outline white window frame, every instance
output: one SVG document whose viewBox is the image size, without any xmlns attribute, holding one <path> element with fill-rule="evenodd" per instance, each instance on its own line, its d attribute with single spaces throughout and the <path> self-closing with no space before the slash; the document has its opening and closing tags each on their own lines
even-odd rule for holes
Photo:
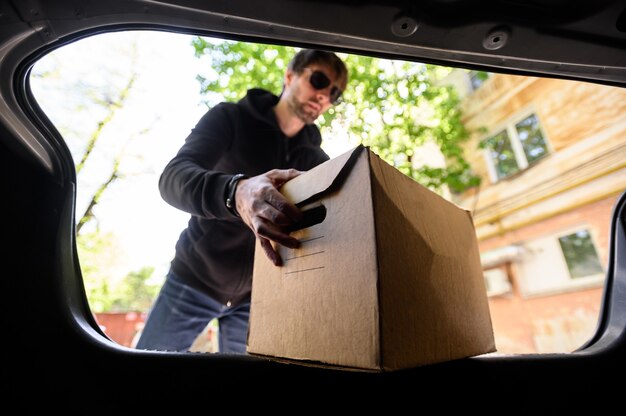
<svg viewBox="0 0 626 416">
<path fill-rule="evenodd" d="M 583 285 L 590 281 L 595 281 L 599 279 L 603 279 L 606 273 L 606 265 L 603 265 L 598 246 L 596 242 L 597 238 L 595 236 L 594 230 L 588 226 L 582 226 L 570 229 L 566 232 L 562 232 L 556 235 L 555 238 L 560 248 L 560 253 L 563 261 L 566 265 L 566 269 L 569 275 L 570 281 L 574 282 L 578 281 L 582 281 Z M 578 277 L 573 277 L 567 265 L 567 262 L 560 243 L 560 238 L 573 234 L 582 230 L 586 230 L 589 234 L 592 244 L 598 258 L 602 271 L 596 274 Z"/>
<path fill-rule="evenodd" d="M 558 250 L 559 255 L 556 266 L 562 271 L 563 275 L 557 276 L 553 276 L 552 284 L 546 285 L 539 285 L 544 287 L 540 288 L 522 272 L 524 266 L 520 263 L 514 264 L 515 272 L 520 281 L 521 290 L 524 297 L 542 296 L 546 295 L 562 293 L 599 287 L 603 286 L 606 273 L 606 264 L 603 263 L 594 229 L 588 224 L 581 223 L 576 225 L 565 228 L 528 241 L 526 244 L 522 243 L 523 248 L 528 245 L 547 240 L 551 241 Z M 587 230 L 595 249 L 603 272 L 596 274 L 582 277 L 574 278 L 571 275 L 568 267 L 561 247 L 559 243 L 559 238 L 569 235 L 582 230 Z M 532 250 L 527 249 L 527 253 L 532 255 Z M 523 256 L 519 262 L 524 263 Z M 541 259 L 541 265 L 546 260 Z M 551 276 L 551 272 L 546 272 Z"/>
<path fill-rule="evenodd" d="M 536 117 L 539 122 L 539 128 L 546 145 L 547 154 L 553 153 L 550 142 L 543 127 L 543 123 L 536 110 L 533 109 L 525 111 L 519 115 L 508 120 L 504 125 L 500 125 L 499 129 L 495 129 L 489 134 L 484 137 L 489 138 L 495 136 L 503 131 L 506 131 L 519 168 L 518 173 L 528 168 L 529 164 L 516 128 L 516 124 L 532 115 Z M 486 148 L 483 152 L 487 165 L 489 176 L 492 183 L 496 183 L 509 177 L 499 178 L 497 172 L 496 165 L 491 156 L 491 149 Z"/>
</svg>

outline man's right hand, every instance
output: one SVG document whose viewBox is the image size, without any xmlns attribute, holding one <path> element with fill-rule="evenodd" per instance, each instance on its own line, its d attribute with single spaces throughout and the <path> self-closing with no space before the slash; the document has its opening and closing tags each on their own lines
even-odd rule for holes
<svg viewBox="0 0 626 416">
<path fill-rule="evenodd" d="M 259 240 L 268 258 L 277 266 L 282 265 L 282 260 L 270 241 L 273 241 L 289 248 L 298 248 L 300 244 L 298 240 L 292 237 L 284 231 L 286 227 L 298 221 L 303 217 L 300 210 L 286 199 L 278 190 L 282 184 L 300 175 L 302 172 L 294 169 L 282 170 L 275 170 L 248 179 L 240 180 L 236 187 L 235 198 L 236 208 L 244 223 L 249 226 Z"/>
</svg>

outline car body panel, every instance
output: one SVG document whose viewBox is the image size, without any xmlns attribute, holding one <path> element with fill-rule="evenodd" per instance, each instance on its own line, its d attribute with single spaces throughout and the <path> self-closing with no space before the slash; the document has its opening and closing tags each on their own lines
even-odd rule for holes
<svg viewBox="0 0 626 416">
<path fill-rule="evenodd" d="M 145 404 L 146 408 L 161 402 L 182 403 L 191 407 L 211 395 L 231 393 L 240 398 L 259 393 L 280 400 L 302 396 L 318 405 L 337 397 L 363 406 L 387 395 L 394 397 L 390 405 L 412 403 L 416 409 L 437 405 L 439 409 L 465 409 L 507 404 L 517 411 L 578 410 L 585 404 L 598 408 L 609 403 L 619 386 L 608 376 L 623 370 L 626 353 L 626 235 L 626 196 L 620 197 L 613 215 L 611 253 L 601 317 L 596 335 L 582 349 L 570 354 L 483 356 L 392 373 L 369 374 L 287 365 L 256 357 L 135 351 L 118 345 L 104 337 L 91 315 L 83 289 L 73 231 L 76 176 L 67 147 L 25 88 L 31 64 L 44 53 L 73 40 L 105 31 L 132 29 L 152 29 L 219 36 L 235 39 L 321 46 L 335 50 L 521 74 L 565 77 L 626 87 L 626 34 L 622 24 L 626 4 L 622 1 L 598 1 L 586 6 L 570 6 L 564 1 L 536 1 L 528 7 L 519 2 L 427 1 L 422 2 L 342 1 L 266 1 L 261 8 L 256 2 L 175 0 L 169 1 L 4 1 L 0 2 L 0 187 L 3 197 L 3 256 L 8 272 L 2 280 L 4 341 L 2 352 L 4 378 L 10 382 L 7 398 L 34 407 L 42 394 L 50 398 L 48 403 L 72 408 L 86 402 L 97 403 L 97 409 L 119 410 L 122 403 Z M 412 35 L 393 34 L 392 24 L 407 18 L 419 26 Z M 495 50 L 483 47 L 495 29 L 508 35 L 507 44 Z"/>
</svg>

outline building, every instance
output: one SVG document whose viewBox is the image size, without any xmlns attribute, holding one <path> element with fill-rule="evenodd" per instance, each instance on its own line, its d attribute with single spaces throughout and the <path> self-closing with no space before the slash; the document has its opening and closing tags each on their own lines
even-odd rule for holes
<svg viewBox="0 0 626 416">
<path fill-rule="evenodd" d="M 455 69 L 448 79 L 463 96 L 464 124 L 474 132 L 466 145 L 465 155 L 473 169 L 482 179 L 481 185 L 454 197 L 455 202 L 472 212 L 479 242 L 498 350 L 507 353 L 572 351 L 582 345 L 595 331 L 600 306 L 609 251 L 610 220 L 614 204 L 626 187 L 626 90 L 602 85 L 555 79 L 469 72 Z"/>
</svg>

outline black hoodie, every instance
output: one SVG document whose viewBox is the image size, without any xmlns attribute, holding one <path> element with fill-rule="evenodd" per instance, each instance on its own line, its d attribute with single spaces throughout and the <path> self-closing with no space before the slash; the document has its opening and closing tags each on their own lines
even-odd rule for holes
<svg viewBox="0 0 626 416">
<path fill-rule="evenodd" d="M 293 168 L 306 171 L 330 158 L 320 147 L 322 137 L 314 124 L 306 125 L 295 137 L 287 138 L 279 128 L 273 109 L 279 98 L 262 89 L 251 89 L 239 103 L 222 103 L 209 110 L 196 125 L 177 154 L 164 169 L 159 181 L 159 189 L 164 200 L 175 207 L 192 214 L 187 227 L 181 234 L 176 246 L 176 253 L 171 265 L 172 272 L 187 284 L 203 292 L 223 304 L 235 305 L 250 300 L 255 240 L 253 232 L 239 219 L 225 207 L 225 190 L 228 180 L 235 174 L 242 173 L 252 177 L 274 169 Z"/>
</svg>

